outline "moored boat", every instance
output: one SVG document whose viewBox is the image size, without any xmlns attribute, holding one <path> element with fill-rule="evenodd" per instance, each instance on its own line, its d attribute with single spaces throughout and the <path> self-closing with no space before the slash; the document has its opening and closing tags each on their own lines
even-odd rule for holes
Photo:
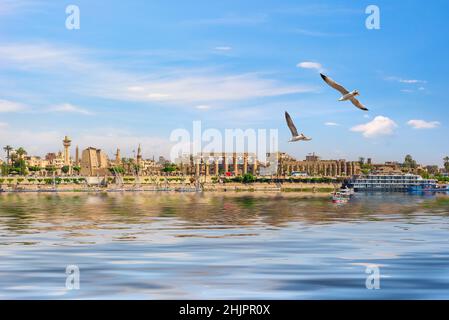
<svg viewBox="0 0 449 320">
<path fill-rule="evenodd" d="M 409 192 L 449 192 L 449 186 L 447 185 L 427 184 L 425 185 L 420 185 L 410 186 L 408 189 Z"/>
<path fill-rule="evenodd" d="M 350 195 L 345 194 L 341 192 L 336 192 L 332 194 L 332 202 L 335 203 L 347 203 L 349 201 L 350 197 Z"/>
</svg>

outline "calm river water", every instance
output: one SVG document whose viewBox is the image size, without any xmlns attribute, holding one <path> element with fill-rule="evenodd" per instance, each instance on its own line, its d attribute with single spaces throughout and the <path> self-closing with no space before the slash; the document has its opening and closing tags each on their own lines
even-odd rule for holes
<svg viewBox="0 0 449 320">
<path fill-rule="evenodd" d="M 449 195 L 359 194 L 347 205 L 333 205 L 327 197 L 305 197 L 294 193 L 274 194 L 248 193 L 208 194 L 148 193 L 87 194 L 78 193 L 56 194 L 0 194 L 0 299 L 133 299 L 330 299 L 449 298 Z M 67 265 L 76 265 L 80 271 L 80 289 L 66 289 Z M 379 289 L 367 289 L 367 267 L 379 271 Z"/>
</svg>

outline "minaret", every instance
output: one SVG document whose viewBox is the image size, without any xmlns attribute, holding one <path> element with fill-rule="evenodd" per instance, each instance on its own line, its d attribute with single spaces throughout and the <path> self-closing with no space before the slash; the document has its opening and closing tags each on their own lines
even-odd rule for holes
<svg viewBox="0 0 449 320">
<path fill-rule="evenodd" d="M 118 147 L 115 155 L 115 163 L 118 167 L 121 163 L 121 159 L 120 150 Z"/>
<path fill-rule="evenodd" d="M 140 166 L 142 158 L 141 149 L 141 147 L 139 143 L 137 154 L 137 165 L 139 165 Z"/>
<path fill-rule="evenodd" d="M 70 165 L 70 161 L 69 148 L 71 145 L 71 140 L 67 137 L 69 136 L 65 136 L 64 141 L 63 139 L 64 153 L 64 164 L 66 165 Z"/>
<path fill-rule="evenodd" d="M 79 166 L 79 148 L 77 144 L 76 148 L 75 163 L 76 166 Z"/>
</svg>

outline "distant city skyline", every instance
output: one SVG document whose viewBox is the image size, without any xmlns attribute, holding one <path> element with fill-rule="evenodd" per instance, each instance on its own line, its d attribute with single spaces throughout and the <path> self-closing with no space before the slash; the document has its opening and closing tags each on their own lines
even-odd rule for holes
<svg viewBox="0 0 449 320">
<path fill-rule="evenodd" d="M 279 149 L 300 160 L 313 151 L 325 159 L 345 159 L 372 158 L 374 162 L 401 161 L 408 153 L 424 165 L 441 164 L 449 152 L 448 111 L 449 92 L 447 82 L 449 45 L 445 39 L 449 6 L 448 2 L 428 2 L 424 7 L 420 1 L 376 1 L 381 13 L 381 30 L 367 30 L 365 24 L 367 2 L 335 1 L 316 1 L 312 4 L 302 1 L 244 1 L 171 3 L 163 2 L 77 1 L 80 11 L 80 30 L 68 30 L 65 26 L 67 2 L 6 0 L 0 3 L 0 144 L 23 147 L 33 156 L 62 150 L 62 138 L 67 135 L 72 139 L 72 157 L 77 144 L 81 150 L 90 146 L 102 149 L 110 157 L 118 147 L 124 156 L 131 157 L 140 142 L 145 158 L 168 156 L 170 151 L 169 133 L 178 128 L 191 130 L 193 121 L 201 120 L 205 129 L 279 129 Z M 318 72 L 323 72 L 361 94 L 360 98 L 370 111 L 362 112 L 349 103 L 338 102 L 338 94 L 323 83 Z M 284 111 L 288 111 L 300 130 L 313 137 L 309 143 L 289 144 L 290 133 L 284 121 Z"/>
</svg>

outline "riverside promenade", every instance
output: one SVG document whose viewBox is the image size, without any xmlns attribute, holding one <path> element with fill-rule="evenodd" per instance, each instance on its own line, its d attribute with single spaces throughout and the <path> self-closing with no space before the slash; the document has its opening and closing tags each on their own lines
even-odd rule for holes
<svg viewBox="0 0 449 320">
<path fill-rule="evenodd" d="M 255 178 L 255 181 L 247 182 L 234 181 L 233 179 L 216 177 L 201 177 L 197 178 L 186 176 L 119 177 L 120 179 L 113 177 L 78 177 L 0 177 L 0 188 L 1 192 L 83 192 L 102 191 L 106 192 L 129 191 L 192 191 L 218 192 L 239 191 L 286 192 L 330 193 L 341 186 L 341 182 L 337 181 L 331 181 L 320 178 L 271 178 L 261 177 Z"/>
</svg>

